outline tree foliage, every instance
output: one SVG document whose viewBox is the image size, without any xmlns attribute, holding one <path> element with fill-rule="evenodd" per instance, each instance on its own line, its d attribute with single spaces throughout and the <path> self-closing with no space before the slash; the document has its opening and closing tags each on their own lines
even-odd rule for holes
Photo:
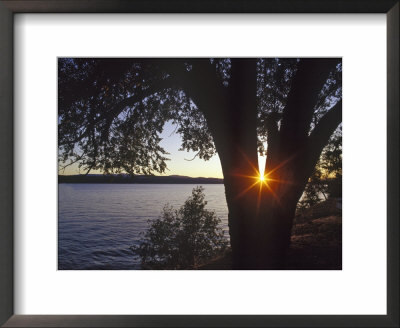
<svg viewBox="0 0 400 328">
<path fill-rule="evenodd" d="M 316 166 L 312 175 L 309 179 L 304 191 L 303 198 L 299 201 L 298 208 L 303 209 L 310 207 L 321 201 L 331 197 L 342 197 L 342 142 L 341 125 L 331 137 L 328 144 L 324 149 Z"/>
<path fill-rule="evenodd" d="M 174 83 L 162 65 L 150 61 L 135 59 L 104 59 L 67 58 L 59 60 L 59 160 L 62 168 L 77 162 L 86 173 L 95 168 L 107 173 L 152 174 L 156 172 L 161 173 L 166 170 L 167 153 L 159 144 L 164 122 L 171 121 L 179 126 L 177 132 L 182 136 L 182 149 L 197 151 L 199 157 L 207 160 L 215 154 L 214 145 L 203 115 L 179 87 L 174 87 Z M 185 62 L 181 61 L 180 67 L 186 71 Z"/>
<path fill-rule="evenodd" d="M 194 151 L 198 157 L 208 161 L 216 152 L 214 141 L 201 108 L 184 91 L 185 79 L 192 79 L 194 67 L 205 67 L 213 71 L 218 82 L 225 90 L 231 83 L 231 62 L 230 58 L 208 59 L 134 59 L 124 58 L 114 59 L 60 58 L 58 71 L 59 95 L 59 155 L 60 169 L 77 162 L 86 173 L 95 168 L 107 173 L 152 174 L 165 172 L 169 154 L 159 145 L 161 132 L 165 123 L 169 121 L 178 126 L 176 132 L 180 134 L 182 139 L 181 150 Z M 282 59 L 274 58 L 257 60 L 257 133 L 259 141 L 259 151 L 262 156 L 266 154 L 265 146 L 273 136 L 274 127 L 279 128 L 288 95 L 300 60 L 293 58 Z M 341 63 L 331 73 L 320 93 L 314 109 L 313 119 L 309 133 L 321 118 L 341 97 Z"/>
<path fill-rule="evenodd" d="M 202 186 L 192 189 L 192 195 L 188 198 L 180 209 L 176 210 L 169 206 L 164 207 L 161 217 L 151 222 L 148 229 L 142 238 L 138 246 L 133 246 L 132 249 L 141 259 L 142 267 L 152 269 L 185 269 L 192 268 L 208 259 L 212 258 L 223 253 L 227 246 L 227 241 L 221 228 L 219 228 L 220 220 L 213 211 L 205 209 L 207 203 L 204 199 L 205 197 Z"/>
</svg>

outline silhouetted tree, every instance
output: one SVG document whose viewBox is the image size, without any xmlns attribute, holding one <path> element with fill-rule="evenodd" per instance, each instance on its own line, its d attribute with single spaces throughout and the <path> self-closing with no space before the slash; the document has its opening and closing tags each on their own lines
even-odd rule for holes
<svg viewBox="0 0 400 328">
<path fill-rule="evenodd" d="M 161 217 L 153 221 L 149 221 L 149 227 L 142 237 L 138 245 L 131 247 L 135 254 L 138 254 L 141 259 L 142 268 L 153 269 L 186 269 L 193 268 L 207 260 L 209 260 L 218 255 L 222 255 L 227 247 L 228 243 L 219 225 L 221 221 L 216 215 L 215 211 L 205 209 L 206 203 L 203 187 L 197 187 L 192 190 L 192 195 L 188 198 L 180 209 L 175 210 L 171 207 L 166 205 L 163 209 Z"/>
<path fill-rule="evenodd" d="M 127 172 L 131 174 L 164 172 L 166 165 L 165 151 L 159 146 L 159 135 L 165 122 L 170 120 L 178 126 L 177 131 L 182 137 L 182 149 L 196 151 L 197 156 L 206 160 L 217 152 L 220 158 L 229 213 L 229 228 L 234 268 L 281 268 L 290 240 L 290 236 L 296 205 L 319 158 L 322 150 L 341 121 L 341 59 L 335 59 L 144 59 L 59 59 L 59 147 L 60 161 L 68 165 L 76 161 L 87 173 L 92 169 L 101 169 L 106 173 Z M 266 167 L 267 179 L 266 184 L 256 181 L 258 164 L 257 151 L 267 155 Z M 265 141 L 269 144 L 266 151 L 263 146 Z"/>
</svg>

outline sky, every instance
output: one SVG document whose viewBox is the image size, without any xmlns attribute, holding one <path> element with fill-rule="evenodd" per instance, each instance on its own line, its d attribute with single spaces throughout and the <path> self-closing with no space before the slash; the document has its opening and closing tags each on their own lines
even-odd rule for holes
<svg viewBox="0 0 400 328">
<path fill-rule="evenodd" d="M 176 126 L 169 122 L 164 125 L 164 129 L 161 135 L 162 139 L 160 145 L 170 154 L 165 156 L 170 159 L 167 163 L 167 171 L 163 174 L 159 174 L 155 173 L 155 175 L 180 175 L 194 177 L 206 177 L 223 178 L 220 162 L 218 155 L 213 156 L 210 160 L 205 161 L 196 157 L 193 161 L 187 161 L 195 156 L 196 152 L 179 151 L 181 144 L 181 139 L 180 135 L 174 132 Z M 71 165 L 64 170 L 66 171 L 60 171 L 59 174 L 71 175 L 85 172 L 79 172 L 78 165 Z M 100 171 L 92 170 L 90 174 L 103 173 Z"/>
<path fill-rule="evenodd" d="M 170 154 L 165 156 L 171 160 L 167 160 L 167 170 L 164 174 L 155 173 L 155 175 L 179 175 L 193 177 L 202 177 L 223 178 L 223 176 L 220 161 L 218 154 L 214 155 L 210 160 L 206 161 L 197 157 L 193 160 L 187 161 L 194 158 L 196 152 L 179 151 L 181 144 L 181 138 L 179 134 L 174 132 L 176 127 L 170 121 L 165 123 L 163 131 L 161 135 L 162 140 L 159 144 Z M 59 171 L 59 174 L 71 175 L 83 173 L 79 171 L 77 164 L 68 167 L 63 171 Z M 262 173 L 265 166 L 265 157 L 259 157 L 259 165 L 261 169 L 260 172 Z M 103 172 L 96 170 L 92 170 L 90 174 L 100 174 Z"/>
<path fill-rule="evenodd" d="M 169 170 L 163 175 L 181 175 L 193 177 L 206 177 L 223 178 L 219 155 L 214 155 L 210 160 L 206 161 L 197 157 L 193 160 L 191 160 L 196 154 L 196 152 L 178 151 L 181 145 L 181 139 L 180 135 L 174 132 L 176 126 L 167 121 L 164 127 L 163 133 L 160 135 L 163 139 L 160 144 L 170 155 L 165 156 L 172 159 L 166 163 Z"/>
</svg>

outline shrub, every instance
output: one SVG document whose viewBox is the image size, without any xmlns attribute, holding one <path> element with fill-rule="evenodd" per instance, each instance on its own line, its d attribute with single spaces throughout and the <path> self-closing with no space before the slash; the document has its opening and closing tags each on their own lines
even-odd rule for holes
<svg viewBox="0 0 400 328">
<path fill-rule="evenodd" d="M 206 203 L 202 187 L 197 187 L 192 190 L 192 195 L 186 200 L 184 204 L 178 211 L 169 206 L 164 207 L 160 218 L 153 221 L 149 221 L 149 227 L 142 237 L 138 246 L 132 246 L 131 248 L 141 259 L 142 267 L 146 269 L 186 269 L 193 268 L 209 259 L 221 254 L 226 250 L 228 244 L 222 230 L 219 226 L 220 220 L 214 211 L 205 210 Z"/>
</svg>

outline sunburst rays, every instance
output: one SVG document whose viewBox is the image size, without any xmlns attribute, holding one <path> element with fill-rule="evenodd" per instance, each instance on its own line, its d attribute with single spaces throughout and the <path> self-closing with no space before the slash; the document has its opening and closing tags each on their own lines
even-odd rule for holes
<svg viewBox="0 0 400 328">
<path fill-rule="evenodd" d="M 237 194 L 235 198 L 237 199 L 243 196 L 258 186 L 257 195 L 257 203 L 256 212 L 258 215 L 261 205 L 263 192 L 268 192 L 280 206 L 281 202 L 275 190 L 273 189 L 276 184 L 290 184 L 291 181 L 280 179 L 277 178 L 277 171 L 283 167 L 289 162 L 293 159 L 293 156 L 280 163 L 275 167 L 267 172 L 269 173 L 262 172 L 256 168 L 250 160 L 243 154 L 244 157 L 249 165 L 250 171 L 254 171 L 254 175 L 235 174 L 233 175 L 239 178 L 245 178 L 249 180 L 248 186 L 242 191 Z"/>
</svg>

